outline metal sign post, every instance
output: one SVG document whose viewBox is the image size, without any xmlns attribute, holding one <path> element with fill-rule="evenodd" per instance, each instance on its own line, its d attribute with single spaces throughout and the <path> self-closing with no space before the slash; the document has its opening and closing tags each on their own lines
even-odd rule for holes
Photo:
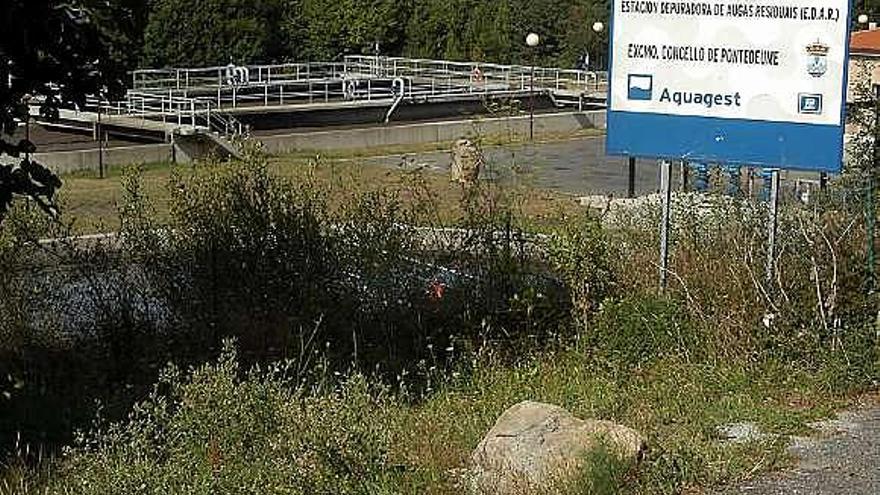
<svg viewBox="0 0 880 495">
<path fill-rule="evenodd" d="M 868 177 L 866 191 L 866 230 L 867 252 L 868 292 L 873 293 L 875 288 L 876 278 L 875 245 L 875 233 L 876 215 L 874 203 L 874 180 L 872 171 Z"/>
<path fill-rule="evenodd" d="M 635 197 L 635 185 L 636 163 L 636 157 L 630 157 L 628 161 L 628 178 L 627 197 L 631 199 Z"/>
<path fill-rule="evenodd" d="M 662 209 L 660 233 L 660 284 L 661 290 L 665 291 L 668 286 L 669 245 L 671 214 L 671 172 L 672 166 L 671 161 L 665 160 L 660 162 L 662 201 Z"/>
<path fill-rule="evenodd" d="M 769 229 L 766 268 L 766 281 L 769 286 L 772 283 L 775 275 L 775 266 L 777 246 L 778 222 L 779 193 L 780 189 L 780 171 L 775 169 L 770 171 L 770 181 L 769 208 L 768 231 Z"/>
</svg>

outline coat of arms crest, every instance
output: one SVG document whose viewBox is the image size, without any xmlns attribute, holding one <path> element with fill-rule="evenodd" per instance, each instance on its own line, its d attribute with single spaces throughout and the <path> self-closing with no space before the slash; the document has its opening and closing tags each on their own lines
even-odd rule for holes
<svg viewBox="0 0 880 495">
<path fill-rule="evenodd" d="M 806 51 L 808 56 L 807 72 L 812 76 L 817 78 L 822 76 L 826 73 L 828 68 L 827 57 L 830 48 L 826 45 L 817 40 L 806 47 Z"/>
</svg>

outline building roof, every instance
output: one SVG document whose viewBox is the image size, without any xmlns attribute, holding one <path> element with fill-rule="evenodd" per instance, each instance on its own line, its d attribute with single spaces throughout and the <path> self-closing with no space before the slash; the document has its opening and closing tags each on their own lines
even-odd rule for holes
<svg viewBox="0 0 880 495">
<path fill-rule="evenodd" d="M 880 29 L 869 29 L 871 30 L 866 30 L 854 32 L 851 36 L 850 43 L 850 53 L 853 55 L 880 55 Z"/>
</svg>

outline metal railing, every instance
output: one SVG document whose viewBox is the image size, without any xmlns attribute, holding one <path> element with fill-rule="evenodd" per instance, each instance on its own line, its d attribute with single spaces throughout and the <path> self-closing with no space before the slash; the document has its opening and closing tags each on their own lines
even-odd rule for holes
<svg viewBox="0 0 880 495">
<path fill-rule="evenodd" d="M 370 104 L 389 107 L 386 120 L 402 102 L 418 103 L 480 97 L 520 97 L 537 93 L 549 95 L 556 102 L 572 103 L 571 96 L 582 101 L 585 96 L 603 94 L 608 84 L 606 73 L 533 66 L 369 56 L 346 56 L 342 62 L 288 64 L 147 70 L 132 72 L 132 87 L 123 100 L 112 102 L 92 100 L 89 104 L 103 114 L 161 123 L 168 132 L 214 132 L 228 137 L 244 134 L 244 127 L 232 115 L 237 108 L 259 111 L 261 107 L 307 105 L 321 104 L 330 108 Z"/>
<path fill-rule="evenodd" d="M 188 68 L 139 70 L 132 72 L 132 90 L 146 92 L 170 89 L 180 91 L 206 89 L 235 85 L 262 85 L 285 82 L 300 82 L 324 79 L 339 79 L 346 72 L 345 63 L 301 63 L 243 66 L 220 66 L 204 68 Z"/>
<path fill-rule="evenodd" d="M 572 69 L 566 69 L 521 65 L 509 65 L 475 62 L 463 62 L 395 57 L 355 56 L 345 57 L 347 72 L 378 77 L 408 77 L 416 79 L 453 81 L 460 83 L 475 83 L 490 87 L 494 85 L 511 88 L 559 91 L 588 92 L 600 92 L 607 87 L 607 73 Z"/>
<path fill-rule="evenodd" d="M 167 130 L 197 132 L 214 132 L 228 138 L 244 135 L 245 131 L 243 124 L 232 116 L 223 114 L 216 109 L 213 101 L 194 98 L 187 98 L 166 94 L 161 95 L 129 91 L 124 99 L 112 102 L 95 98 L 88 99 L 85 110 L 94 111 L 106 116 L 132 118 L 161 123 Z"/>
<path fill-rule="evenodd" d="M 476 94 L 504 96 L 517 93 L 538 92 L 571 96 L 604 93 L 607 86 L 607 73 L 553 68 L 389 57 L 347 56 L 343 63 L 308 63 L 134 71 L 132 75 L 133 91 L 172 97 L 212 99 L 218 109 L 252 106 L 272 106 L 357 101 L 394 100 L 398 95 L 393 89 L 398 79 L 404 79 L 406 86 L 406 98 L 416 101 L 437 98 Z"/>
</svg>

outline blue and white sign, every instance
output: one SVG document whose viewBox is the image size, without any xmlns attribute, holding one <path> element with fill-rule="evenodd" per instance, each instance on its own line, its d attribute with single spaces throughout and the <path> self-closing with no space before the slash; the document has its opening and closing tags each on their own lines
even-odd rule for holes
<svg viewBox="0 0 880 495">
<path fill-rule="evenodd" d="M 838 172 L 842 162 L 850 8 L 848 0 L 828 0 L 820 6 L 813 0 L 718 0 L 706 1 L 614 0 L 607 146 L 608 154 L 778 168 Z"/>
</svg>

